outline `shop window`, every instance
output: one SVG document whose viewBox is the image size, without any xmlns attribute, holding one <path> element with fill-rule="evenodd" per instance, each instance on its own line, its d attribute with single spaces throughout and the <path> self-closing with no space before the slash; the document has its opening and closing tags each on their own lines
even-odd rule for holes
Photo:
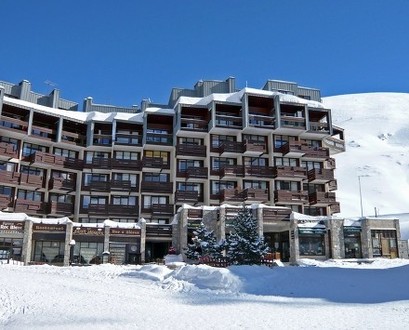
<svg viewBox="0 0 409 330">
<path fill-rule="evenodd" d="M 300 231 L 299 234 L 299 244 L 300 256 L 325 256 L 325 236 L 323 232 L 321 233 L 316 232 L 316 233 L 310 232 L 312 233 L 304 233 Z"/>
</svg>

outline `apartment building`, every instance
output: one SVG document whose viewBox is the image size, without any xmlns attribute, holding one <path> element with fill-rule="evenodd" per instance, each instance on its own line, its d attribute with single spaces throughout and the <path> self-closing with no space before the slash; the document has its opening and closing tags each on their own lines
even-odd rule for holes
<svg viewBox="0 0 409 330">
<path fill-rule="evenodd" d="M 320 101 L 320 90 L 297 86 L 295 83 L 269 80 L 262 89 L 246 88 L 236 90 L 234 77 L 224 81 L 198 81 L 192 89 L 173 88 L 167 104 L 154 104 L 148 100 L 143 100 L 140 107 L 133 106 L 128 108 L 96 104 L 89 98 L 84 100 L 83 111 L 79 111 L 78 104 L 61 98 L 58 89 L 47 95 L 34 93 L 28 80 L 15 84 L 0 81 L 0 202 L 2 212 L 21 213 L 40 218 L 66 217 L 79 224 L 102 223 L 107 219 L 120 223 L 136 223 L 143 219 L 146 223 L 142 260 L 149 261 L 163 256 L 179 231 L 174 221 L 178 209 L 183 205 L 206 206 L 261 204 L 269 206 L 271 221 L 278 225 L 293 212 L 314 216 L 330 216 L 341 211 L 336 197 L 335 160 L 332 156 L 345 150 L 343 129 L 332 124 L 330 109 L 326 109 Z M 272 230 L 275 242 L 288 240 L 288 234 Z"/>
</svg>

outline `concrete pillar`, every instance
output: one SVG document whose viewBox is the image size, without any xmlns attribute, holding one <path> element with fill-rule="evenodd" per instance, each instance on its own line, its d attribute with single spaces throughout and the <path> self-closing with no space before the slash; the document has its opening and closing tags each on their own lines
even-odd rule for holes
<svg viewBox="0 0 409 330">
<path fill-rule="evenodd" d="M 290 262 L 292 265 L 296 265 L 297 261 L 300 257 L 299 248 L 299 239 L 298 226 L 298 222 L 297 220 L 292 218 L 291 220 L 290 218 L 290 235 L 289 239 L 290 245 Z"/>
<path fill-rule="evenodd" d="M 263 208 L 259 206 L 258 206 L 256 210 L 257 216 L 258 233 L 261 238 L 263 235 Z"/>
<path fill-rule="evenodd" d="M 34 114 L 33 110 L 30 110 L 29 116 L 28 127 L 27 131 L 27 135 L 31 135 L 32 129 L 33 118 Z"/>
<path fill-rule="evenodd" d="M 217 238 L 219 240 L 225 240 L 226 238 L 226 222 L 225 218 L 226 214 L 226 208 L 222 207 L 218 209 L 219 213 L 219 218 L 218 222 L 219 234 Z"/>
<path fill-rule="evenodd" d="M 50 106 L 53 108 L 58 108 L 59 100 L 60 91 L 58 89 L 54 89 L 50 94 L 49 96 L 50 100 Z"/>
<path fill-rule="evenodd" d="M 29 81 L 25 80 L 23 80 L 20 84 L 20 93 L 19 98 L 22 100 L 29 101 L 29 95 L 31 91 L 31 84 Z"/>
<path fill-rule="evenodd" d="M 141 261 L 142 265 L 145 261 L 145 257 L 146 243 L 146 220 L 143 218 L 141 218 L 138 224 L 141 228 L 141 234 L 140 245 Z"/>
<path fill-rule="evenodd" d="M 0 85 L 0 116 L 2 112 L 3 101 L 5 92 L 5 91 L 4 87 Z"/>
<path fill-rule="evenodd" d="M 33 222 L 30 220 L 25 220 L 24 229 L 23 243 L 22 250 L 22 260 L 24 264 L 24 265 L 28 265 L 31 260 L 32 248 L 32 243 L 33 245 L 32 238 L 32 232 Z"/>
<path fill-rule="evenodd" d="M 365 258 L 373 258 L 373 254 L 372 247 L 370 226 L 368 222 L 368 219 L 364 218 L 362 219 L 361 220 L 361 231 L 362 257 Z"/>
<path fill-rule="evenodd" d="M 68 266 L 70 265 L 71 251 L 71 243 L 73 235 L 73 224 L 70 220 L 66 225 L 65 241 L 64 250 L 64 259 L 63 264 L 64 266 Z"/>
<path fill-rule="evenodd" d="M 332 258 L 336 259 L 345 258 L 344 239 L 344 233 L 343 229 L 344 219 L 332 219 L 332 218 L 328 220 L 328 228 L 326 228 L 330 230 L 330 240 L 332 244 L 331 249 Z"/>
</svg>

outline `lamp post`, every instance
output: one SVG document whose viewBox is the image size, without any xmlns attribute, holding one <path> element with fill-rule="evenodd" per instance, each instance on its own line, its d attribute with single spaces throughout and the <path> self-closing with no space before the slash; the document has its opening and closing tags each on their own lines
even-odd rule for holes
<svg viewBox="0 0 409 330">
<path fill-rule="evenodd" d="M 359 187 L 360 203 L 361 214 L 361 218 L 363 218 L 363 203 L 362 194 L 361 181 L 361 177 L 366 177 L 369 175 L 358 175 Z"/>
</svg>

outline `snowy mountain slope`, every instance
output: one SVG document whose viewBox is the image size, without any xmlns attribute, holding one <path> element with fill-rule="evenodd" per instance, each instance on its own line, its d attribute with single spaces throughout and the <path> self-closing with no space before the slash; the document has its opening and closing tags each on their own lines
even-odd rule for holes
<svg viewBox="0 0 409 330">
<path fill-rule="evenodd" d="M 345 129 L 346 152 L 335 156 L 337 164 L 336 175 L 338 182 L 337 197 L 341 204 L 341 211 L 340 216 L 357 216 L 361 214 L 358 176 L 360 176 L 362 192 L 363 208 L 363 214 L 367 216 L 374 216 L 376 207 L 378 215 L 409 214 L 409 94 L 397 93 L 368 93 L 336 96 L 324 98 L 323 102 L 326 107 L 332 109 L 332 119 L 334 124 Z"/>
</svg>

